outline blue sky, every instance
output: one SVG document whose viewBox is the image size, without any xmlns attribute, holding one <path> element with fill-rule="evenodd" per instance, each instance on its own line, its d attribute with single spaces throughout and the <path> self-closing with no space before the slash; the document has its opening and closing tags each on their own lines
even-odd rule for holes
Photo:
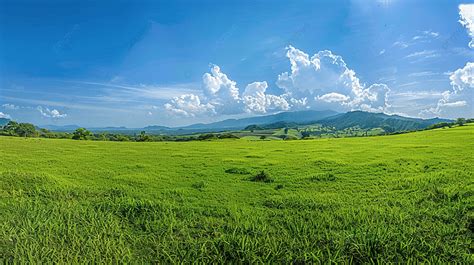
<svg viewBox="0 0 474 265">
<path fill-rule="evenodd" d="M 301 1 L 21 1 L 0 1 L 0 116 L 41 125 L 47 124 L 93 126 L 120 126 L 139 127 L 154 124 L 174 126 L 200 122 L 209 122 L 231 117 L 241 117 L 305 109 L 364 110 L 427 118 L 438 116 L 451 118 L 474 116 L 473 94 L 474 44 L 470 43 L 474 28 L 472 6 L 466 5 L 462 12 L 459 4 L 469 4 L 473 1 L 411 1 L 407 0 Z"/>
</svg>

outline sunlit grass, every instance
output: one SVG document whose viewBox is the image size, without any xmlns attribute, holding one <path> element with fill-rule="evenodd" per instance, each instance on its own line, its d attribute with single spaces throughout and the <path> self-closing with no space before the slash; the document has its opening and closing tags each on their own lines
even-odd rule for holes
<svg viewBox="0 0 474 265">
<path fill-rule="evenodd" d="M 41 263 L 51 261 L 63 263 L 144 262 L 174 263 L 179 262 L 244 262 L 288 263 L 293 262 L 447 262 L 470 263 L 474 261 L 472 251 L 474 223 L 473 207 L 474 125 L 420 132 L 393 136 L 295 141 L 264 141 L 228 140 L 197 142 L 183 142 L 131 143 L 0 137 L 0 259 L 4 261 Z M 251 181 L 263 170 L 273 181 Z"/>
</svg>

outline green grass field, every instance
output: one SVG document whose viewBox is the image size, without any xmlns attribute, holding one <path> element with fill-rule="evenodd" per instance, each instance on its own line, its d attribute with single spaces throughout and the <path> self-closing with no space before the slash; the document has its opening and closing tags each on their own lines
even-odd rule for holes
<svg viewBox="0 0 474 265">
<path fill-rule="evenodd" d="M 355 263 L 378 262 L 444 262 L 473 263 L 474 196 L 474 125 L 388 136 L 289 141 L 262 141 L 232 140 L 180 142 L 109 142 L 0 137 L 0 260 L 7 262 L 109 263 L 114 262 L 142 263 L 215 262 L 252 263 L 351 262 Z M 263 169 L 270 175 L 274 182 L 256 182 L 249 179 Z"/>
</svg>

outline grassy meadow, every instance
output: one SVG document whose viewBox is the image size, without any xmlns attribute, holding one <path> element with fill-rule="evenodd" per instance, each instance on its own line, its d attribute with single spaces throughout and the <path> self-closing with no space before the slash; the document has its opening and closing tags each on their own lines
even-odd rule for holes
<svg viewBox="0 0 474 265">
<path fill-rule="evenodd" d="M 0 262 L 33 263 L 57 262 L 62 263 L 211 263 L 304 263 L 441 262 L 474 263 L 473 245 L 474 217 L 474 125 L 388 136 L 286 141 L 225 140 L 181 142 L 110 142 L 8 137 L 0 137 Z M 263 170 L 269 175 L 263 181 L 255 181 L 254 176 Z"/>
</svg>

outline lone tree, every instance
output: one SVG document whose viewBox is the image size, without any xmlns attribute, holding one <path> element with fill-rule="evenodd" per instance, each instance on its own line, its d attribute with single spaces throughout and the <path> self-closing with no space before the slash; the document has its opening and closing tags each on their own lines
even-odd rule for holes
<svg viewBox="0 0 474 265">
<path fill-rule="evenodd" d="M 457 118 L 456 120 L 456 124 L 460 125 L 458 126 L 462 126 L 466 123 L 466 119 L 464 118 Z"/>
<path fill-rule="evenodd" d="M 15 131 L 17 135 L 24 137 L 32 137 L 37 135 L 37 133 L 36 129 L 34 125 L 29 123 L 19 123 L 17 128 Z"/>
<path fill-rule="evenodd" d="M 145 131 L 141 131 L 139 135 L 136 137 L 136 141 L 141 142 L 150 141 L 151 139 L 149 135 L 147 135 Z"/>
<path fill-rule="evenodd" d="M 91 136 L 91 132 L 87 130 L 84 128 L 79 128 L 75 130 L 73 134 L 72 139 L 79 140 L 86 140 Z"/>
</svg>

